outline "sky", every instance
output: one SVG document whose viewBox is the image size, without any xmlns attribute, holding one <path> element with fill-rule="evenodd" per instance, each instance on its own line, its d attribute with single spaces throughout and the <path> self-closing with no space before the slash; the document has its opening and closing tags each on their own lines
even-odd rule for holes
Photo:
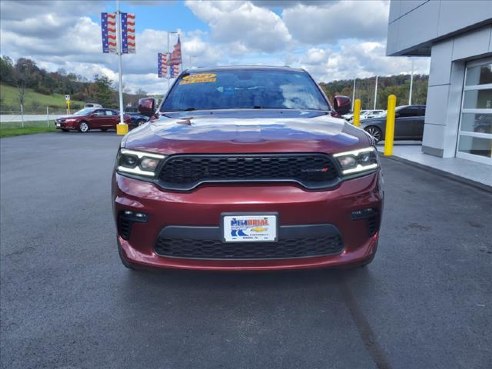
<svg viewBox="0 0 492 369">
<path fill-rule="evenodd" d="M 140 89 L 150 94 L 162 94 L 167 88 L 167 80 L 157 78 L 157 54 L 168 50 L 168 32 L 178 32 L 182 42 L 183 68 L 223 65 L 284 65 L 306 69 L 318 82 L 410 73 L 413 64 L 409 57 L 385 57 L 389 7 L 388 0 L 337 0 L 325 1 L 305 0 L 197 1 L 120 0 L 120 11 L 136 14 L 136 53 L 122 56 L 124 91 L 135 92 Z M 21 57 L 30 58 L 39 66 L 50 71 L 65 70 L 92 80 L 96 74 L 109 76 L 116 83 L 118 79 L 118 57 L 113 54 L 103 54 L 101 36 L 101 12 L 115 12 L 117 1 L 99 1 L 51 0 L 20 1 L 0 0 L 0 54 L 16 60 Z M 415 73 L 429 74 L 429 58 L 413 58 Z M 171 50 L 176 41 L 177 34 L 169 34 Z"/>
</svg>

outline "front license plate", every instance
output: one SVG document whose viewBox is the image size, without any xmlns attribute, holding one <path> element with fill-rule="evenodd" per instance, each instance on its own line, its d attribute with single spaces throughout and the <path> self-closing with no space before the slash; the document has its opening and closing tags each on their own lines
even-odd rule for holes
<svg viewBox="0 0 492 369">
<path fill-rule="evenodd" d="M 240 214 L 236 215 L 232 214 L 222 216 L 223 242 L 272 242 L 277 241 L 277 214 Z"/>
</svg>

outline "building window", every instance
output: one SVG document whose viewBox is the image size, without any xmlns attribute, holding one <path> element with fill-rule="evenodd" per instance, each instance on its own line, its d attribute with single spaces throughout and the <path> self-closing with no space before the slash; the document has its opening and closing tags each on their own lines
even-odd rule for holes
<svg viewBox="0 0 492 369">
<path fill-rule="evenodd" d="M 492 59 L 488 59 L 467 64 L 466 70 L 461 113 L 460 126 L 456 156 L 489 164 L 492 164 Z"/>
</svg>

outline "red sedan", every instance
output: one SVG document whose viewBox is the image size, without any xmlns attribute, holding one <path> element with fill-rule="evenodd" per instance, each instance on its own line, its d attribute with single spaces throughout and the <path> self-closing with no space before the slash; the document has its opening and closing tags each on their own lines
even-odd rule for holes
<svg viewBox="0 0 492 369">
<path fill-rule="evenodd" d="M 72 115 L 60 117 L 55 120 L 55 124 L 56 128 L 66 132 L 70 130 L 77 130 L 80 132 L 85 133 L 92 129 L 99 129 L 103 131 L 110 129 L 116 129 L 116 125 L 120 122 L 120 115 L 117 110 L 102 108 L 85 108 L 79 111 L 78 111 Z M 128 124 L 131 122 L 131 117 L 124 113 L 124 122 Z"/>
</svg>

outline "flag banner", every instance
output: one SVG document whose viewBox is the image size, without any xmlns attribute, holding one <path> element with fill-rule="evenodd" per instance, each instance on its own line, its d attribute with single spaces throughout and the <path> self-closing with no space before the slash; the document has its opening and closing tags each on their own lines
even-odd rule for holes
<svg viewBox="0 0 492 369">
<path fill-rule="evenodd" d="M 116 13 L 101 13 L 101 23 L 102 41 L 103 53 L 117 53 L 116 27 Z"/>
<path fill-rule="evenodd" d="M 158 53 L 158 77 L 161 78 L 165 78 L 167 77 L 168 59 L 168 54 L 166 53 Z"/>
<path fill-rule="evenodd" d="M 180 73 L 180 66 L 179 64 L 175 64 L 175 65 L 170 66 L 170 78 L 177 78 Z"/>
<path fill-rule="evenodd" d="M 122 42 L 122 54 L 131 53 L 136 53 L 135 26 L 135 15 L 130 13 L 121 13 Z"/>
<path fill-rule="evenodd" d="M 182 59 L 181 46 L 180 37 L 178 34 L 178 39 L 176 44 L 171 55 L 170 61 L 170 65 L 178 65 L 182 63 Z"/>
</svg>

